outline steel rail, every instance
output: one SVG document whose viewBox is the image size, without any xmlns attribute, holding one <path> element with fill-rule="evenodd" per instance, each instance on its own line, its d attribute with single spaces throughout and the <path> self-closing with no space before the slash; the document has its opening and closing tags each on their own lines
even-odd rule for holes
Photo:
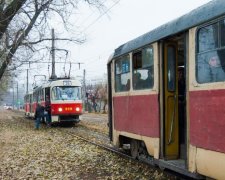
<svg viewBox="0 0 225 180">
<path fill-rule="evenodd" d="M 166 168 L 162 168 L 159 164 L 159 162 L 155 161 L 154 161 L 155 163 L 153 164 L 147 160 L 143 159 L 136 159 L 129 155 L 115 148 L 111 147 L 107 145 L 100 144 L 96 142 L 94 142 L 83 137 L 76 135 L 72 132 L 64 131 L 61 130 L 61 132 L 62 132 L 69 135 L 77 138 L 83 141 L 91 144 L 101 148 L 108 151 L 112 152 L 122 157 L 126 158 L 135 162 L 144 164 L 150 166 L 155 169 L 155 170 L 160 169 L 165 173 L 170 176 L 176 177 L 183 180 L 196 179 L 202 179 L 202 175 L 200 178 L 196 177 L 194 178 L 180 172 L 180 173 L 173 170 L 168 169 Z"/>
<path fill-rule="evenodd" d="M 131 159 L 137 162 L 141 162 L 137 160 L 121 151 L 115 148 L 111 147 L 107 145 L 100 144 L 96 142 L 94 142 L 85 138 L 74 134 L 75 133 L 63 131 L 63 133 L 65 133 L 69 135 L 77 138 L 81 140 L 96 146 L 102 148 L 106 150 L 117 154 L 126 158 Z"/>
</svg>

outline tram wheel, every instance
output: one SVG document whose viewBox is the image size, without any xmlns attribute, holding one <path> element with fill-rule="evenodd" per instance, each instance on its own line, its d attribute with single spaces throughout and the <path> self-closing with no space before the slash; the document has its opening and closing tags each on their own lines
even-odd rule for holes
<svg viewBox="0 0 225 180">
<path fill-rule="evenodd" d="M 131 156 L 136 159 L 138 157 L 139 153 L 139 142 L 136 140 L 131 140 L 130 148 Z"/>
</svg>

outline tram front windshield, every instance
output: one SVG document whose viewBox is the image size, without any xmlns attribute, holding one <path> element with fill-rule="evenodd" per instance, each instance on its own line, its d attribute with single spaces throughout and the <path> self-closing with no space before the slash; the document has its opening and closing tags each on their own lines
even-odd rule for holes
<svg viewBox="0 0 225 180">
<path fill-rule="evenodd" d="M 63 86 L 56 86 L 58 87 L 53 87 L 52 90 L 52 100 L 81 100 L 81 88 L 79 87 L 70 87 L 72 86 L 67 87 Z"/>
</svg>

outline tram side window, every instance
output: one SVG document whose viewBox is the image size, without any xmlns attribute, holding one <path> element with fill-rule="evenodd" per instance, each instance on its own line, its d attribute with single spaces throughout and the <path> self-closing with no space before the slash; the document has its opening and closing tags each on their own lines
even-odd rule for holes
<svg viewBox="0 0 225 180">
<path fill-rule="evenodd" d="M 198 36 L 199 53 L 200 52 L 202 52 L 214 49 L 218 47 L 218 28 L 217 24 L 212 24 L 212 25 L 199 29 Z"/>
<path fill-rule="evenodd" d="M 115 65 L 115 91 L 118 92 L 129 91 L 130 89 L 130 62 L 129 55 L 128 55 L 116 60 Z"/>
<path fill-rule="evenodd" d="M 41 92 L 41 101 L 44 101 L 44 89 L 42 89 Z"/>
<path fill-rule="evenodd" d="M 50 103 L 50 88 L 45 88 L 45 99 L 46 103 Z"/>
<path fill-rule="evenodd" d="M 220 25 L 221 27 L 220 31 L 221 37 L 221 46 L 224 47 L 225 47 L 225 20 L 223 20 L 223 22 L 222 20 Z"/>
<path fill-rule="evenodd" d="M 140 51 L 134 53 L 133 56 L 133 89 L 135 90 L 148 89 L 153 87 L 154 83 L 154 66 L 153 53 L 153 49 L 152 47 L 149 47 L 145 48 Z"/>
<path fill-rule="evenodd" d="M 32 101 L 32 95 L 29 95 L 29 101 L 27 102 L 32 103 L 33 99 Z"/>
<path fill-rule="evenodd" d="M 225 81 L 225 44 L 224 40 L 225 28 L 224 29 L 225 24 L 224 19 L 223 21 L 215 23 L 205 27 L 199 29 L 197 34 L 198 48 L 196 62 L 196 71 L 197 81 L 200 83 L 205 83 L 220 82 Z M 220 34 L 221 36 L 218 35 Z"/>
<path fill-rule="evenodd" d="M 33 102 L 38 102 L 37 96 L 37 92 L 35 92 L 33 96 Z"/>
<path fill-rule="evenodd" d="M 38 91 L 38 102 L 41 102 L 41 91 Z"/>
</svg>

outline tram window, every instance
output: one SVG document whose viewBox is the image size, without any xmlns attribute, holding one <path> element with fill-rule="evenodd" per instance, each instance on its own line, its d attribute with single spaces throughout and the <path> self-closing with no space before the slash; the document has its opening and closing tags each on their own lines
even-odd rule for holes
<svg viewBox="0 0 225 180">
<path fill-rule="evenodd" d="M 199 83 L 203 83 L 220 82 L 225 81 L 225 46 L 224 38 L 225 28 L 225 22 L 221 21 L 220 23 L 216 23 L 203 28 L 199 29 L 198 34 L 198 46 L 199 48 L 196 60 L 196 76 L 197 80 Z M 205 38 L 205 41 L 203 42 L 203 37 Z M 220 39 L 218 39 L 219 35 L 220 33 Z M 205 42 L 204 49 L 202 43 L 203 45 Z M 220 29 L 220 32 L 217 30 Z M 206 29 L 208 30 L 210 31 L 206 31 Z"/>
<path fill-rule="evenodd" d="M 32 95 L 29 95 L 29 102 L 32 103 Z"/>
<path fill-rule="evenodd" d="M 35 92 L 33 96 L 33 102 L 37 102 L 37 92 Z"/>
<path fill-rule="evenodd" d="M 62 86 L 64 87 L 56 86 L 58 87 L 53 87 L 52 90 L 52 100 L 80 100 L 81 98 L 81 91 L 80 87 L 68 86 Z"/>
<path fill-rule="evenodd" d="M 44 101 L 44 89 L 43 89 L 41 90 L 40 91 L 40 101 Z"/>
<path fill-rule="evenodd" d="M 201 28 L 198 32 L 198 52 L 202 52 L 217 48 L 218 46 L 218 25 L 216 24 L 211 25 L 206 27 Z"/>
<path fill-rule="evenodd" d="M 115 71 L 115 91 L 118 92 L 129 91 L 130 89 L 130 62 L 129 55 L 127 55 L 117 60 L 115 63 L 116 70 Z"/>
<path fill-rule="evenodd" d="M 220 31 L 221 37 L 221 46 L 224 47 L 225 45 L 225 20 L 223 20 L 222 22 L 221 20 L 221 25 L 220 30 L 221 32 Z"/>
<path fill-rule="evenodd" d="M 148 89 L 153 87 L 154 81 L 154 68 L 153 53 L 153 49 L 152 47 L 149 47 L 145 48 L 140 51 L 134 53 L 133 56 L 133 89 L 135 90 Z"/>
<path fill-rule="evenodd" d="M 49 103 L 50 101 L 50 88 L 45 88 L 45 99 L 46 103 Z"/>
<path fill-rule="evenodd" d="M 168 46 L 168 55 L 167 60 L 168 58 L 167 71 L 168 71 L 167 78 L 167 83 L 168 91 L 175 91 L 176 87 L 176 60 L 175 62 L 176 56 L 175 47 L 173 46 Z"/>
<path fill-rule="evenodd" d="M 38 102 L 41 102 L 41 91 L 39 89 L 38 94 Z"/>
</svg>

